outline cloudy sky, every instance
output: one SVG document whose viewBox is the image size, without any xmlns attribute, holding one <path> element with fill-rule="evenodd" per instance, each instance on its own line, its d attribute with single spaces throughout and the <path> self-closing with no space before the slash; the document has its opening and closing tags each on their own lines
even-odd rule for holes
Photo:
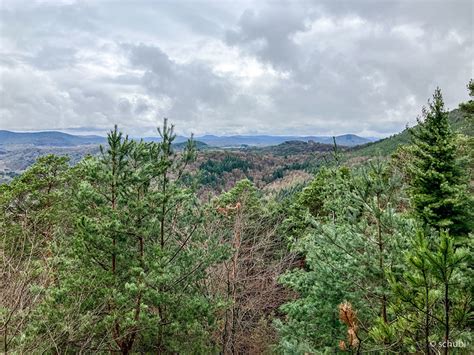
<svg viewBox="0 0 474 355">
<path fill-rule="evenodd" d="M 471 0 L 347 1 L 153 1 L 149 0 L 69 1 L 0 0 L 0 129 L 21 130 L 63 129 L 72 132 L 104 132 L 116 124 L 131 135 L 153 135 L 162 117 L 169 117 L 181 134 L 252 134 L 256 133 L 322 135 L 353 133 L 368 136 L 384 136 L 402 130 L 408 122 L 412 124 L 437 85 L 442 88 L 448 108 L 456 108 L 459 102 L 467 99 L 466 84 L 473 75 L 473 6 Z"/>
</svg>

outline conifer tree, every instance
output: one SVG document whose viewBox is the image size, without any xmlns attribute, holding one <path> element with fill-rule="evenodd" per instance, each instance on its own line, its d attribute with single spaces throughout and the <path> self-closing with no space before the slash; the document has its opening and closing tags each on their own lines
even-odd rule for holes
<svg viewBox="0 0 474 355">
<path fill-rule="evenodd" d="M 472 125 L 473 123 L 474 109 L 474 81 L 472 78 L 467 85 L 467 88 L 469 92 L 469 95 L 471 98 L 468 102 L 462 103 L 458 106 L 468 115 L 468 124 Z"/>
<path fill-rule="evenodd" d="M 466 254 L 462 246 L 466 245 L 466 236 L 472 231 L 472 197 L 467 192 L 468 173 L 462 169 L 457 137 L 451 130 L 440 89 L 436 89 L 428 110 L 423 109 L 424 121 L 419 121 L 419 125 L 411 130 L 413 143 L 409 150 L 410 156 L 408 160 L 408 184 L 414 215 L 421 227 L 413 237 L 412 246 L 406 253 L 405 277 L 400 279 L 391 277 L 391 283 L 395 296 L 391 309 L 397 318 L 391 329 L 398 334 L 399 341 L 407 345 L 410 351 L 424 350 L 426 354 L 436 351 L 442 338 L 448 346 L 454 324 L 458 338 L 465 337 L 467 315 L 469 311 L 469 293 L 463 280 L 468 278 L 466 271 Z M 458 320 L 454 322 L 449 319 L 454 316 Z M 445 353 L 449 349 L 444 347 Z"/>
<path fill-rule="evenodd" d="M 192 142 L 181 155 L 173 151 L 174 134 L 165 120 L 160 143 L 148 143 L 132 141 L 122 135 L 116 127 L 108 136 L 108 146 L 101 149 L 101 156 L 87 158 L 76 167 L 83 179 L 71 201 L 76 226 L 63 249 L 64 257 L 59 273 L 59 284 L 47 293 L 48 297 L 38 310 L 30 328 L 32 342 L 48 335 L 50 341 L 43 340 L 39 348 L 48 351 L 52 348 L 60 352 L 148 352 L 168 353 L 173 352 L 209 351 L 213 345 L 208 334 L 214 327 L 216 310 L 220 308 L 219 301 L 206 293 L 202 282 L 209 267 L 225 257 L 225 250 L 212 235 L 205 234 L 202 228 L 202 218 L 198 202 L 193 192 L 183 186 L 180 180 L 188 163 L 194 156 Z"/>
<path fill-rule="evenodd" d="M 380 333 L 375 342 L 371 329 L 380 323 L 387 324 L 391 321 L 388 312 L 388 305 L 391 299 L 386 279 L 386 269 L 393 269 L 396 274 L 400 272 L 400 251 L 404 246 L 404 222 L 399 215 L 401 192 L 401 178 L 392 172 L 384 162 L 376 161 L 361 169 L 350 172 L 345 167 L 321 171 L 313 182 L 301 195 L 301 200 L 307 207 L 308 214 L 302 217 L 307 221 L 307 229 L 304 235 L 294 239 L 293 248 L 305 256 L 305 268 L 287 273 L 281 279 L 284 284 L 298 292 L 300 298 L 281 307 L 287 315 L 285 322 L 276 321 L 282 338 L 280 345 L 284 352 L 312 352 L 326 348 L 336 350 L 339 340 L 344 339 L 344 332 L 338 318 L 338 306 L 348 300 L 358 311 L 361 332 L 357 347 L 363 351 L 389 346 L 389 336 Z"/>
<path fill-rule="evenodd" d="M 398 346 L 399 349 L 411 352 L 422 351 L 427 354 L 436 353 L 440 351 L 448 352 L 450 344 L 453 340 L 451 334 L 455 334 L 457 340 L 468 343 L 470 339 L 469 330 L 469 320 L 471 297 L 469 290 L 469 279 L 466 269 L 468 261 L 468 253 L 465 248 L 455 247 L 454 239 L 445 231 L 426 236 L 426 229 L 419 228 L 409 250 L 405 253 L 406 259 L 405 271 L 402 277 L 397 278 L 391 275 L 389 279 L 394 295 L 390 309 L 396 318 L 388 330 L 393 333 L 393 343 L 403 344 L 404 347 Z"/>
<path fill-rule="evenodd" d="M 463 173 L 457 154 L 456 136 L 452 131 L 448 119 L 448 114 L 444 107 L 441 91 L 438 87 L 433 96 L 433 100 L 429 102 L 429 108 L 423 110 L 424 121 L 419 120 L 419 125 L 411 130 L 413 147 L 411 163 L 409 167 L 411 199 L 415 215 L 427 226 L 439 230 L 448 228 L 453 236 L 466 235 L 472 228 L 472 216 L 470 199 L 466 192 L 466 177 Z"/>
<path fill-rule="evenodd" d="M 423 351 L 427 354 L 432 353 L 432 348 L 430 344 L 434 333 L 435 322 L 439 320 L 435 311 L 436 304 L 438 300 L 438 294 L 436 288 L 435 281 L 431 272 L 432 266 L 427 256 L 429 249 L 429 245 L 422 229 L 419 229 L 408 250 L 405 254 L 406 262 L 406 269 L 402 277 L 396 278 L 394 274 L 389 274 L 389 280 L 394 296 L 390 309 L 396 318 L 390 328 L 381 330 L 395 333 L 394 337 L 394 342 L 400 342 L 398 349 L 411 352 L 418 351 Z"/>
<path fill-rule="evenodd" d="M 459 283 L 454 284 L 453 280 L 455 280 L 461 272 L 462 263 L 466 262 L 467 252 L 464 248 L 455 248 L 454 244 L 454 240 L 446 231 L 442 231 L 439 237 L 439 243 L 434 252 L 427 252 L 427 257 L 432 267 L 432 272 L 434 277 L 439 283 L 442 290 L 442 295 L 443 315 L 442 322 L 444 334 L 444 342 L 443 346 L 445 354 L 448 354 L 450 343 L 451 322 L 450 317 L 456 307 L 458 307 L 457 315 L 461 314 L 461 320 L 466 317 L 463 315 L 468 313 L 463 308 L 464 302 L 461 303 L 461 307 L 459 307 L 459 300 L 454 299 L 453 295 L 465 292 L 469 291 L 458 286 L 462 285 Z M 457 324 L 462 326 L 464 322 L 459 322 L 459 318 Z M 451 287 L 453 286 L 457 287 L 457 292 Z"/>
</svg>

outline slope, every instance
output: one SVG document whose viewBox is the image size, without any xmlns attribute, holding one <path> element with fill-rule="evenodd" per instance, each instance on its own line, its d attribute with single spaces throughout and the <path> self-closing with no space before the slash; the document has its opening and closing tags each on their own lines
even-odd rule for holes
<svg viewBox="0 0 474 355">
<path fill-rule="evenodd" d="M 379 155 L 382 156 L 387 156 L 395 152 L 396 149 L 401 145 L 410 144 L 410 136 L 409 129 L 406 129 L 401 132 L 392 136 L 382 139 L 378 141 L 365 144 L 354 148 L 348 151 L 348 155 L 351 157 L 366 157 Z M 449 112 L 449 120 L 454 131 L 468 136 L 473 136 L 474 134 L 473 115 L 466 112 L 460 109 L 455 109 Z"/>
</svg>

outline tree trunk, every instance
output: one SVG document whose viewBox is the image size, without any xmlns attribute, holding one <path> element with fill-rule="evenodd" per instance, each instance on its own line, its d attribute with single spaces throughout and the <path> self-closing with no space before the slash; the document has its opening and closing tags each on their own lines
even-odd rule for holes
<svg viewBox="0 0 474 355">
<path fill-rule="evenodd" d="M 430 354 L 431 353 L 430 349 L 429 334 L 429 288 L 427 279 L 424 271 L 423 270 L 423 274 L 425 286 L 425 302 L 426 306 L 425 323 L 425 346 L 426 354 Z"/>
<path fill-rule="evenodd" d="M 381 223 L 379 217 L 376 218 L 377 228 L 377 234 L 379 250 L 379 265 L 380 271 L 382 278 L 382 289 L 385 289 L 384 285 L 386 280 L 384 270 L 384 254 L 383 256 L 384 249 L 384 245 L 382 237 L 382 230 Z M 387 299 L 385 293 L 382 296 L 381 315 L 385 324 L 389 323 L 388 322 L 387 309 Z M 379 212 L 381 209 L 379 200 L 379 196 L 377 194 L 377 205 Z"/>
<path fill-rule="evenodd" d="M 450 333 L 449 324 L 449 284 L 447 280 L 445 284 L 444 307 L 445 305 L 445 342 L 444 353 L 447 354 L 449 353 L 449 331 Z"/>
</svg>

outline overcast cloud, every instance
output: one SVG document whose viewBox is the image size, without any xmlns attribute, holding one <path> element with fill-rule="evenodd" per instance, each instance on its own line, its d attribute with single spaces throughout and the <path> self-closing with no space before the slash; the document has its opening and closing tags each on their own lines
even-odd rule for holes
<svg viewBox="0 0 474 355">
<path fill-rule="evenodd" d="M 473 6 L 471 0 L 443 1 L 252 1 L 38 1 L 2 0 L 0 14 L 0 129 L 21 130 L 56 129 L 103 133 L 116 123 L 125 131 L 133 135 L 155 135 L 155 127 L 163 117 L 169 117 L 180 133 L 249 134 L 255 133 L 321 135 L 352 133 L 368 136 L 385 136 L 402 130 L 408 122 L 412 124 L 437 85 L 442 88 L 448 108 L 456 108 L 459 102 L 467 100 L 466 84 L 473 75 Z"/>
</svg>

